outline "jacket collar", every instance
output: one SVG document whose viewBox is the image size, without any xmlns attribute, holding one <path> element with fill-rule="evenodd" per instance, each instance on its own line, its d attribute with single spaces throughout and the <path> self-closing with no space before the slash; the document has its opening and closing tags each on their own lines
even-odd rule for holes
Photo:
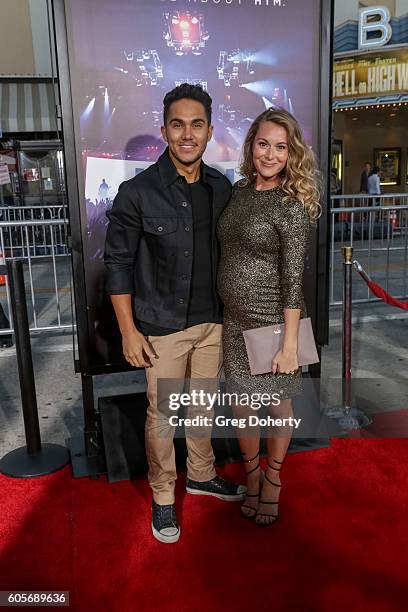
<svg viewBox="0 0 408 612">
<path fill-rule="evenodd" d="M 159 157 L 157 164 L 162 181 L 166 188 L 176 181 L 179 177 L 177 170 L 170 157 L 168 146 L 163 154 Z M 204 182 L 211 182 L 212 179 L 219 178 L 218 171 L 202 162 L 201 163 L 200 174 Z"/>
</svg>

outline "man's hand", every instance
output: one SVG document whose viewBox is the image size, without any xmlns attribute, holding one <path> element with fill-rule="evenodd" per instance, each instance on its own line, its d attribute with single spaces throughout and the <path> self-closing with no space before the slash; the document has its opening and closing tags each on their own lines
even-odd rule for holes
<svg viewBox="0 0 408 612">
<path fill-rule="evenodd" d="M 132 309 L 132 298 L 131 294 L 112 294 L 111 299 L 122 336 L 122 341 L 123 353 L 128 363 L 136 367 L 152 367 L 152 359 L 159 357 L 155 353 L 152 347 L 146 339 L 137 329 L 134 324 Z"/>
<path fill-rule="evenodd" d="M 145 368 L 152 367 L 152 360 L 158 357 L 145 337 L 135 328 L 135 329 L 122 334 L 122 339 L 123 353 L 128 363 L 136 367 L 143 367 Z"/>
</svg>

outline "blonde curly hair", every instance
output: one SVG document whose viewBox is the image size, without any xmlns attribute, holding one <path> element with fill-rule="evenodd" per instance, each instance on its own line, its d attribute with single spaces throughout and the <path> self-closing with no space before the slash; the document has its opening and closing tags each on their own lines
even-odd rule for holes
<svg viewBox="0 0 408 612">
<path fill-rule="evenodd" d="M 288 157 L 286 165 L 280 176 L 282 190 L 287 194 L 287 198 L 294 198 L 300 201 L 313 223 L 321 214 L 320 198 L 322 182 L 314 153 L 304 140 L 299 123 L 291 113 L 281 108 L 270 108 L 257 117 L 249 129 L 243 146 L 242 159 L 239 170 L 243 178 L 239 185 L 244 187 L 255 183 L 256 171 L 253 161 L 253 145 L 261 123 L 269 121 L 285 128 L 288 136 Z"/>
</svg>

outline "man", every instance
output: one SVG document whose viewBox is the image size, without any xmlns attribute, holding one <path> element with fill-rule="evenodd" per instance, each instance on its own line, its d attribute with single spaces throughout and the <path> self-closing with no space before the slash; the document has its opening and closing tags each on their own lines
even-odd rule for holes
<svg viewBox="0 0 408 612">
<path fill-rule="evenodd" d="M 380 195 L 381 193 L 381 187 L 380 183 L 379 170 L 380 170 L 378 166 L 374 166 L 372 172 L 368 178 L 367 183 L 367 190 L 368 194 L 373 195 Z"/>
<path fill-rule="evenodd" d="M 372 172 L 368 178 L 367 186 L 368 194 L 373 195 L 381 195 L 381 189 L 379 173 L 380 170 L 378 166 L 374 166 Z M 373 197 L 370 202 L 370 206 L 380 206 L 380 198 Z M 378 214 L 375 214 L 374 219 L 375 221 L 377 216 L 378 218 Z"/>
<path fill-rule="evenodd" d="M 105 201 L 108 199 L 109 195 L 109 186 L 106 182 L 105 178 L 103 178 L 98 190 L 98 197 L 100 201 Z"/>
<path fill-rule="evenodd" d="M 216 290 L 216 277 L 218 250 L 215 233 L 216 222 L 231 195 L 231 184 L 221 173 L 202 162 L 202 157 L 213 132 L 211 124 L 211 97 L 200 87 L 182 83 L 164 97 L 164 121 L 162 135 L 168 146 L 165 152 L 153 166 L 121 185 L 109 215 L 110 222 L 106 238 L 105 261 L 107 272 L 107 291 L 110 295 L 122 335 L 124 356 L 131 365 L 146 368 L 147 392 L 149 403 L 146 425 L 146 449 L 149 466 L 148 478 L 153 491 L 152 514 L 152 532 L 159 541 L 169 543 L 176 542 L 180 534 L 174 501 L 176 473 L 173 439 L 174 431 L 162 411 L 157 389 L 160 379 L 184 380 L 189 374 L 194 379 L 210 380 L 218 377 L 221 366 L 221 306 Z M 214 466 L 214 456 L 209 436 L 196 437 L 187 435 L 187 492 L 213 496 L 232 501 L 241 500 L 245 494 L 245 487 L 228 482 L 217 475 Z M 211 412 L 202 407 L 203 414 L 211 417 Z"/>
<path fill-rule="evenodd" d="M 368 160 L 365 164 L 365 167 L 361 175 L 360 184 L 360 193 L 368 193 L 368 178 L 371 174 L 372 170 L 372 165 Z"/>
</svg>

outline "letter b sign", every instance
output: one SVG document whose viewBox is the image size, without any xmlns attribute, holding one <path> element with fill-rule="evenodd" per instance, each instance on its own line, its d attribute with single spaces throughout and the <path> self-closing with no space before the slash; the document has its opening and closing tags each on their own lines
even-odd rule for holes
<svg viewBox="0 0 408 612">
<path fill-rule="evenodd" d="M 375 6 L 377 7 L 372 7 L 360 9 L 359 14 L 359 23 L 358 48 L 361 49 L 374 48 L 384 46 L 391 39 L 392 33 L 392 29 L 389 23 L 391 16 L 389 9 L 383 6 Z M 374 34 L 371 36 L 368 34 Z"/>
</svg>

